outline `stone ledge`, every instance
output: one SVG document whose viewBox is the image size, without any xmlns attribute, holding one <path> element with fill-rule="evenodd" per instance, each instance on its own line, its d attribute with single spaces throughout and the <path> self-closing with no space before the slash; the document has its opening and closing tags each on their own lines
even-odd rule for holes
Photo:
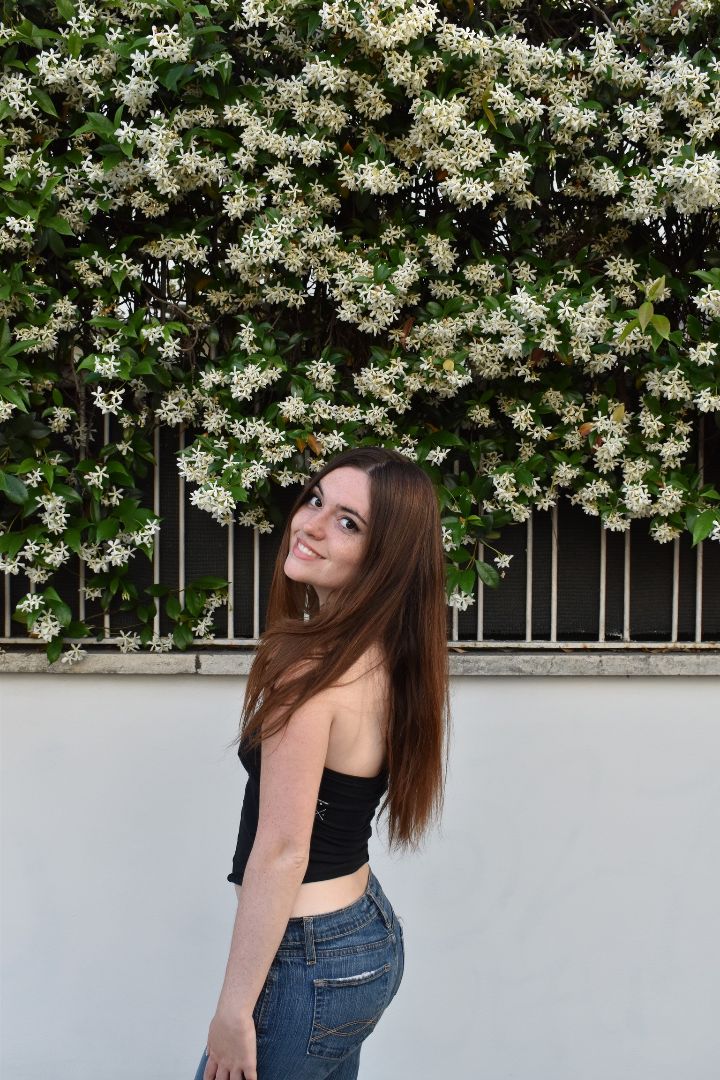
<svg viewBox="0 0 720 1080">
<path fill-rule="evenodd" d="M 669 646 L 666 651 L 659 649 L 590 649 L 583 651 L 576 648 L 523 650 L 508 649 L 465 651 L 450 649 L 450 671 L 453 676 L 604 676 L 621 677 L 644 676 L 720 676 L 720 647 L 692 650 L 685 648 L 675 651 Z M 252 651 L 209 650 L 167 654 L 91 652 L 81 661 L 71 666 L 60 662 L 49 665 L 43 653 L 8 649 L 0 652 L 0 674 L 45 674 L 65 676 L 98 675 L 140 675 L 175 676 L 179 675 L 244 676 L 248 674 L 253 655 Z"/>
</svg>

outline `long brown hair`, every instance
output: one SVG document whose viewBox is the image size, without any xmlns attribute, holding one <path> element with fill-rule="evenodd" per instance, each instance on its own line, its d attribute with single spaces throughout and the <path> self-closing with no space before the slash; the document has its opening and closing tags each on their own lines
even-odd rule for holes
<svg viewBox="0 0 720 1080">
<path fill-rule="evenodd" d="M 286 726 L 293 711 L 321 690 L 333 685 L 370 646 L 378 645 L 388 671 L 390 687 L 386 743 L 388 790 L 380 812 L 388 811 L 389 846 L 416 848 L 428 826 L 441 817 L 448 755 L 449 705 L 445 574 L 438 500 L 431 481 L 422 468 L 391 448 L 361 447 L 339 454 L 311 477 L 292 508 L 280 546 L 270 592 L 266 625 L 249 675 L 238 740 L 249 749 Z M 341 466 L 364 470 L 370 481 L 370 516 L 363 559 L 353 580 L 334 592 L 321 608 L 314 590 L 285 576 L 284 565 L 289 550 L 291 521 L 319 480 Z"/>
</svg>

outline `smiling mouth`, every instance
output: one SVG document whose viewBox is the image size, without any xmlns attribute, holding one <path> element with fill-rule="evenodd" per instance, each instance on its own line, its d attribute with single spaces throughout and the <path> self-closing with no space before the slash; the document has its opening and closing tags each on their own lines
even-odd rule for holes
<svg viewBox="0 0 720 1080">
<path fill-rule="evenodd" d="M 321 558 L 321 556 L 315 551 L 298 539 L 296 539 L 296 545 L 299 551 L 303 554 L 314 557 Z"/>
</svg>

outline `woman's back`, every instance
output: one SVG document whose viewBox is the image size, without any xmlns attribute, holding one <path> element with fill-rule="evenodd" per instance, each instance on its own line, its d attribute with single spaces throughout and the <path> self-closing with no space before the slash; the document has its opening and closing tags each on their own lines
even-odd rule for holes
<svg viewBox="0 0 720 1080">
<path fill-rule="evenodd" d="M 374 646 L 355 662 L 330 692 L 333 711 L 325 767 L 344 776 L 372 779 L 379 776 L 387 765 L 386 744 L 388 702 L 390 686 L 380 647 Z M 338 877 L 305 882 L 300 885 L 290 917 L 296 917 L 334 911 L 351 903 L 364 891 L 368 877 L 369 865 L 365 862 L 355 871 Z M 239 899 L 242 886 L 236 883 L 235 887 Z"/>
<path fill-rule="evenodd" d="M 330 730 L 326 766 L 340 773 L 370 777 L 377 776 L 386 764 L 386 741 L 389 680 L 380 649 L 376 645 L 362 656 L 342 678 L 338 696 L 338 708 Z"/>
</svg>

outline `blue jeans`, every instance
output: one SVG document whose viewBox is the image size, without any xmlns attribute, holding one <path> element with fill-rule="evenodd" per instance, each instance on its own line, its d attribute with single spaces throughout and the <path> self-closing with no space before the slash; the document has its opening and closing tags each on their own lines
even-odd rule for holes
<svg viewBox="0 0 720 1080">
<path fill-rule="evenodd" d="M 365 893 L 351 905 L 326 914 L 290 919 L 253 1012 L 257 1036 L 258 1080 L 354 1080 L 358 1077 L 361 1045 L 375 1027 L 399 988 L 404 968 L 403 936 L 399 921 L 374 874 L 370 871 Z M 204 1052 L 194 1080 L 202 1080 L 208 1058 Z"/>
</svg>

